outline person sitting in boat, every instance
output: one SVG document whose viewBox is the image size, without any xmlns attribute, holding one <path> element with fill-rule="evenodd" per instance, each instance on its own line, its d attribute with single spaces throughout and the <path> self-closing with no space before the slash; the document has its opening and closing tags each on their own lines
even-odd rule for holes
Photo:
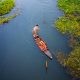
<svg viewBox="0 0 80 80">
<path fill-rule="evenodd" d="M 40 29 L 39 30 L 39 25 L 38 24 L 33 28 L 32 32 L 33 34 L 37 34 L 38 33 Z"/>
<path fill-rule="evenodd" d="M 42 41 L 40 41 L 41 46 L 44 52 L 46 49 L 47 49 L 45 43 Z"/>
<path fill-rule="evenodd" d="M 41 50 L 44 51 L 47 49 L 46 44 L 45 45 L 44 40 L 43 42 L 41 38 L 36 38 L 36 41 Z"/>
</svg>

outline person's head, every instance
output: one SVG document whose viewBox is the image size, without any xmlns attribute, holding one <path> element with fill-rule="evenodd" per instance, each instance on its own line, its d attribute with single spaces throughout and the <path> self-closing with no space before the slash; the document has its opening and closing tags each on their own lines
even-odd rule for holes
<svg viewBox="0 0 80 80">
<path fill-rule="evenodd" d="M 36 26 L 39 26 L 37 23 Z"/>
</svg>

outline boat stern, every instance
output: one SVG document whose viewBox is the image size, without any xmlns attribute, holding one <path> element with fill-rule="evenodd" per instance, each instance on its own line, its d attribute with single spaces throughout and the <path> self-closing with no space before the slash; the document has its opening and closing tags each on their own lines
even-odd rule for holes
<svg viewBox="0 0 80 80">
<path fill-rule="evenodd" d="M 46 50 L 48 51 L 43 52 L 51 59 L 53 58 L 51 53 L 49 52 L 51 51 Z"/>
</svg>

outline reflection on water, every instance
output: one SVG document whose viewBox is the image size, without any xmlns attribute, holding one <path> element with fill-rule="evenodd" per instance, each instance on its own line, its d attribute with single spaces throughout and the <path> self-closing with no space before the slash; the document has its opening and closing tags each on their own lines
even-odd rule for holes
<svg viewBox="0 0 80 80">
<path fill-rule="evenodd" d="M 55 58 L 53 60 L 49 60 L 38 48 L 36 45 L 32 36 L 32 29 L 36 23 L 40 25 L 40 33 L 39 33 L 42 38 L 46 41 L 49 48 L 51 52 L 56 54 L 57 49 L 58 50 L 61 50 L 67 53 L 68 53 L 70 49 L 68 45 L 68 41 L 66 37 L 62 35 L 55 29 L 55 25 L 53 25 L 53 23 L 58 17 L 62 15 L 62 13 L 58 10 L 56 6 L 56 1 L 58 0 L 18 0 L 16 1 L 17 7 L 19 7 L 21 10 L 21 15 L 18 16 L 7 24 L 1 25 L 0 28 L 0 80 L 71 80 L 70 76 L 66 73 L 65 68 L 64 70 L 58 62 L 57 62 Z M 46 59 L 48 59 L 48 70 L 46 74 L 45 65 L 44 67 Z"/>
</svg>

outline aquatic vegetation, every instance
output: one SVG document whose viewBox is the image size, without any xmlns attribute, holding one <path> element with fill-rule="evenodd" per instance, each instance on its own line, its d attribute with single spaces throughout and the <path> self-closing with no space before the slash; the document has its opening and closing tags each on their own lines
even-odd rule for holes
<svg viewBox="0 0 80 80">
<path fill-rule="evenodd" d="M 64 16 L 58 18 L 55 23 L 57 30 L 61 32 L 63 34 L 68 34 L 70 38 L 69 43 L 70 47 L 72 47 L 72 51 L 69 53 L 70 54 L 64 57 L 63 53 L 59 54 L 58 52 L 57 56 L 57 59 L 60 63 L 62 66 L 66 67 L 67 71 L 68 69 L 69 75 L 70 73 L 73 77 L 78 78 L 80 78 L 80 0 L 58 0 L 58 5 L 59 9 L 63 10 L 65 14 L 64 15 Z"/>
<path fill-rule="evenodd" d="M 59 8 L 65 12 L 66 13 L 74 13 L 75 12 L 80 13 L 80 0 L 58 0 L 58 4 Z"/>
<path fill-rule="evenodd" d="M 69 40 L 69 44 L 71 48 L 73 48 L 77 46 L 80 46 L 80 40 L 79 39 L 74 37 L 75 36 L 70 36 Z"/>
<path fill-rule="evenodd" d="M 80 0 L 58 0 L 58 5 L 61 10 L 64 10 L 65 13 L 64 16 L 58 18 L 55 23 L 56 27 L 61 33 L 66 34 L 73 35 L 75 37 L 80 37 Z M 73 5 L 74 3 L 74 7 Z M 70 8 L 71 7 L 73 8 Z M 75 9 L 75 7 L 76 7 L 76 8 Z M 68 12 L 68 10 L 69 10 L 69 11 Z"/>
<path fill-rule="evenodd" d="M 80 21 L 78 21 L 77 17 L 75 17 L 73 16 L 72 18 L 64 16 L 61 17 L 55 22 L 56 26 L 57 29 L 64 34 L 68 34 L 67 33 L 72 35 L 76 37 L 79 37 L 80 35 Z"/>
<path fill-rule="evenodd" d="M 15 1 L 13 0 L 0 0 L 0 15 L 3 15 L 9 13 L 14 6 L 15 5 Z"/>
<path fill-rule="evenodd" d="M 70 53 L 70 54 L 65 56 L 64 53 L 60 52 L 58 52 L 56 56 L 59 63 L 68 70 L 68 73 L 72 75 L 72 76 L 76 78 L 80 78 L 80 46 L 77 47 L 77 45 Z"/>
<path fill-rule="evenodd" d="M 64 64 L 67 68 L 70 74 L 74 77 L 74 76 L 78 78 L 80 78 L 80 47 L 75 47 L 74 49 L 68 56 L 64 62 Z"/>
<path fill-rule="evenodd" d="M 66 57 L 63 52 L 59 51 L 59 53 L 58 51 L 56 55 L 55 55 L 57 59 L 58 62 L 64 67 L 65 67 L 64 63 L 66 59 Z"/>
<path fill-rule="evenodd" d="M 5 17 L 5 14 L 9 13 L 13 8 L 15 5 L 15 0 L 0 0 L 0 24 L 2 24 L 7 23 L 18 15 L 18 13 L 14 13 L 13 15 Z"/>
<path fill-rule="evenodd" d="M 0 24 L 2 24 L 7 23 L 18 15 L 19 14 L 15 14 L 7 17 L 1 16 L 0 19 Z"/>
</svg>

